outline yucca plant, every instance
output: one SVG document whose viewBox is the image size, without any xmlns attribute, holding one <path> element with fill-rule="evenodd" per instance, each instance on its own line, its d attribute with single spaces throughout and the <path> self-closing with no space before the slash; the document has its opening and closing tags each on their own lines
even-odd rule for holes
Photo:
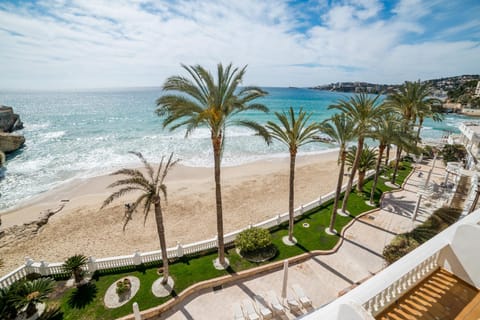
<svg viewBox="0 0 480 320">
<path fill-rule="evenodd" d="M 88 262 L 88 258 L 84 255 L 78 254 L 75 255 L 70 257 L 66 260 L 62 266 L 65 271 L 73 275 L 75 280 L 75 284 L 78 286 L 80 285 L 83 279 L 84 272 L 82 268 L 82 267 L 86 266 Z"/>
<path fill-rule="evenodd" d="M 37 312 L 36 304 L 45 302 L 48 298 L 48 296 L 52 291 L 53 293 L 55 281 L 51 278 L 40 278 L 30 281 L 25 281 L 20 284 L 14 298 L 14 303 L 18 310 L 22 309 L 26 307 L 26 315 L 28 319 L 30 317 Z"/>
</svg>

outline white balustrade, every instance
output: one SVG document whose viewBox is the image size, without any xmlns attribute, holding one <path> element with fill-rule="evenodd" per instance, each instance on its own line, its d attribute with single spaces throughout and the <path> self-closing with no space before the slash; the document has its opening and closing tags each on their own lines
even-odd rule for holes
<svg viewBox="0 0 480 320">
<path fill-rule="evenodd" d="M 86 265 L 84 271 L 91 274 L 98 270 L 104 270 L 132 266 L 137 266 L 143 263 L 149 263 L 161 261 L 161 251 L 156 251 L 141 253 L 137 252 L 129 256 L 122 256 L 97 259 L 93 257 L 89 257 Z M 0 278 L 0 288 L 8 286 L 31 273 L 37 273 L 43 276 L 63 274 L 65 273 L 61 263 L 48 263 L 44 261 L 36 262 L 27 257 L 25 264 L 4 276 Z M 214 238 L 185 245 L 184 246 L 177 243 L 177 246 L 167 249 L 167 256 L 169 259 L 217 248 L 217 238 Z M 294 217 L 300 216 L 330 200 L 334 199 L 335 195 L 335 190 L 307 204 L 301 206 L 294 211 Z M 289 220 L 289 214 L 286 212 L 252 226 L 268 229 L 279 225 Z M 245 229 L 241 229 L 225 235 L 224 240 L 225 244 L 229 244 L 234 242 L 238 234 Z M 367 173 L 366 177 L 372 176 L 374 172 L 373 170 Z M 346 191 L 346 184 L 342 187 L 342 191 Z"/>
</svg>

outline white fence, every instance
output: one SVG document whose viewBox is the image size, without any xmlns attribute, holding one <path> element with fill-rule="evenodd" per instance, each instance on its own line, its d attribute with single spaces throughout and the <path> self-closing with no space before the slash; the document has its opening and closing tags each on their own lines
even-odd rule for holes
<svg viewBox="0 0 480 320">
<path fill-rule="evenodd" d="M 120 268 L 139 265 L 157 261 L 161 261 L 161 250 L 142 253 L 136 252 L 132 255 L 120 256 L 97 259 L 93 257 L 88 257 L 88 264 L 83 270 L 90 274 L 98 270 L 104 270 Z M 44 276 L 65 274 L 61 263 L 50 263 L 43 261 L 35 262 L 27 257 L 25 264 L 4 276 L 0 278 L 0 288 L 6 287 L 19 280 L 32 273 L 36 273 Z M 210 239 L 185 245 L 177 243 L 177 246 L 167 249 L 167 254 L 168 258 L 179 258 L 183 256 L 197 253 L 211 249 L 217 248 L 217 238 Z M 294 216 L 297 217 L 335 198 L 335 190 L 307 204 L 301 206 L 295 209 Z M 289 213 L 287 212 L 253 225 L 255 227 L 269 229 L 279 225 L 289 219 Z M 247 228 L 252 227 L 252 225 L 247 227 L 224 235 L 224 241 L 226 245 L 234 242 L 238 234 Z M 366 178 L 373 176 L 375 170 L 371 170 L 366 174 Z M 346 184 L 342 188 L 343 193 L 346 189 Z"/>
</svg>

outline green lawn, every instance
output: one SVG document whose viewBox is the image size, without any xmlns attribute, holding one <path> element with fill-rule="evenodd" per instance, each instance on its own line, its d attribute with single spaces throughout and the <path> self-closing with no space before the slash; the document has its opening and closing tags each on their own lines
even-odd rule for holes
<svg viewBox="0 0 480 320">
<path fill-rule="evenodd" d="M 158 305 L 168 300 L 171 296 L 161 299 L 154 297 L 151 291 L 152 284 L 158 277 L 155 266 L 138 269 L 126 269 L 113 271 L 109 274 L 100 274 L 93 279 L 90 286 L 88 286 L 80 292 L 76 289 L 69 289 L 59 294 L 57 298 L 50 301 L 50 305 L 60 306 L 64 314 L 64 319 L 113 319 L 132 313 L 132 304 L 135 300 L 142 310 Z M 333 200 L 320 207 L 310 211 L 297 221 L 294 227 L 294 234 L 298 242 L 296 246 L 285 246 L 280 239 L 288 233 L 288 223 L 284 223 L 271 231 L 273 241 L 279 250 L 273 261 L 277 261 L 313 250 L 327 250 L 333 248 L 338 241 L 340 237 L 326 234 L 325 229 L 329 224 Z M 175 281 L 174 296 L 193 284 L 201 281 L 244 270 L 267 263 L 251 263 L 238 256 L 232 247 L 226 252 L 232 266 L 228 270 L 220 271 L 213 268 L 212 260 L 216 258 L 216 251 L 194 256 L 184 257 L 172 263 L 170 267 L 171 275 Z M 106 309 L 103 304 L 103 298 L 106 291 L 111 284 L 128 275 L 133 275 L 140 279 L 141 286 L 134 299 L 122 307 L 115 309 Z M 340 230 L 355 217 L 364 212 L 373 209 L 364 202 L 369 199 L 372 181 L 368 181 L 365 185 L 365 194 L 358 194 L 352 191 L 347 208 L 353 217 L 346 217 L 338 216 L 335 225 L 336 230 Z M 392 190 L 384 185 L 384 180 L 380 178 L 377 186 L 376 197 L 377 204 L 382 192 Z M 397 183 L 402 183 L 410 171 L 410 167 L 408 163 L 405 168 L 399 171 Z M 306 222 L 310 225 L 307 229 L 302 226 Z"/>
</svg>

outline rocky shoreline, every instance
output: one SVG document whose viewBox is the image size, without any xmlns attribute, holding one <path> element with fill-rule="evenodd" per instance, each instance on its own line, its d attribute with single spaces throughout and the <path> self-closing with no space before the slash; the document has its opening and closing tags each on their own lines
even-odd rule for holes
<svg viewBox="0 0 480 320">
<path fill-rule="evenodd" d="M 20 135 L 10 134 L 14 131 L 23 129 L 23 124 L 21 120 L 19 115 L 14 113 L 12 107 L 0 106 L 0 152 L 4 153 L 8 153 L 13 152 L 19 149 L 24 145 L 25 141 L 24 136 Z"/>
</svg>

